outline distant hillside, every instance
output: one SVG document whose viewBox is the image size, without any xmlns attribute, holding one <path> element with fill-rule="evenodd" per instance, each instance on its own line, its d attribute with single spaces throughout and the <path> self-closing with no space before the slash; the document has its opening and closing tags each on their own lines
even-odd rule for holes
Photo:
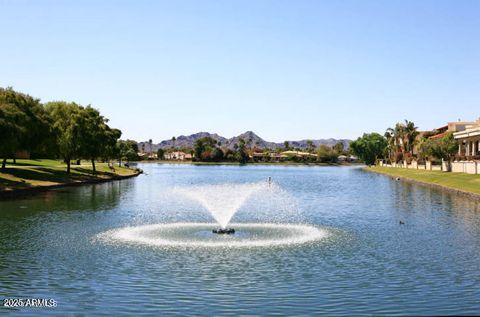
<svg viewBox="0 0 480 317">
<path fill-rule="evenodd" d="M 178 148 L 192 148 L 196 140 L 205 137 L 210 137 L 214 139 L 223 147 L 233 149 L 235 145 L 242 139 L 246 142 L 247 147 L 252 148 L 256 147 L 262 149 L 275 149 L 284 147 L 284 142 L 278 143 L 266 141 L 250 130 L 244 133 L 228 139 L 215 133 L 213 134 L 206 132 L 201 132 L 186 136 L 182 135 L 177 137 L 175 141 L 169 140 L 165 140 L 156 144 L 152 144 L 152 151 L 156 151 L 160 148 L 165 149 L 169 149 L 173 147 Z M 311 140 L 316 148 L 317 147 L 322 144 L 332 146 L 339 142 L 343 143 L 345 149 L 348 149 L 351 140 L 345 139 L 336 139 L 331 138 L 327 139 L 323 139 Z M 308 140 L 301 140 L 297 141 L 288 141 L 290 147 L 295 148 L 306 149 Z M 144 144 L 145 150 L 149 151 L 150 149 L 148 142 L 139 142 L 139 149 L 141 149 Z"/>
</svg>

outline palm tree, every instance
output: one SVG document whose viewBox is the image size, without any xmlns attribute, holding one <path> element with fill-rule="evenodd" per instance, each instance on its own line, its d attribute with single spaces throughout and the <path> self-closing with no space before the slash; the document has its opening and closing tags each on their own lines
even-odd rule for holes
<svg viewBox="0 0 480 317">
<path fill-rule="evenodd" d="M 386 131 L 384 136 L 387 138 L 389 151 L 391 160 L 396 160 L 396 153 L 402 153 L 402 157 L 406 150 L 405 147 L 405 128 L 403 124 L 397 123 L 394 128 L 388 128 Z"/>
<path fill-rule="evenodd" d="M 406 151 L 412 154 L 413 154 L 413 147 L 415 143 L 417 135 L 420 133 L 416 130 L 418 129 L 413 122 L 406 120 L 405 119 L 404 132 L 404 137 L 405 141 Z"/>
<path fill-rule="evenodd" d="M 403 153 L 406 151 L 405 146 L 405 130 L 404 126 L 400 123 L 397 123 L 395 126 L 394 131 L 394 135 L 396 148 L 397 150 L 402 152 Z"/>
<path fill-rule="evenodd" d="M 388 142 L 388 146 L 391 158 L 396 153 L 401 152 L 403 156 L 407 153 L 413 155 L 413 146 L 415 145 L 416 139 L 419 133 L 417 130 L 418 129 L 413 122 L 406 120 L 405 119 L 405 123 L 397 123 L 394 128 L 388 128 L 385 134 Z"/>
<path fill-rule="evenodd" d="M 313 152 L 314 149 L 313 142 L 312 140 L 307 140 L 306 142 L 306 146 L 307 152 L 311 152 L 309 153 Z"/>
<path fill-rule="evenodd" d="M 388 128 L 385 133 L 384 136 L 387 140 L 387 144 L 385 156 L 386 157 L 391 161 L 393 160 L 393 156 L 395 149 L 395 142 L 394 131 L 392 128 Z"/>
<path fill-rule="evenodd" d="M 150 152 L 150 157 L 152 154 L 152 141 L 153 143 L 152 139 L 149 139 L 148 144 L 149 142 Z"/>
</svg>

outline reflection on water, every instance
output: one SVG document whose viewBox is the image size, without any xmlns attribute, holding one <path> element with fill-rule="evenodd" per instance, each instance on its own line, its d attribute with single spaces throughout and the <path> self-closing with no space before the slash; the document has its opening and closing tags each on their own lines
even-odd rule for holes
<svg viewBox="0 0 480 317">
<path fill-rule="evenodd" d="M 1 214 L 2 218 L 10 216 L 14 217 L 30 215 L 35 215 L 39 212 L 66 211 L 75 211 L 88 210 L 95 211 L 106 207 L 113 208 L 119 203 L 121 193 L 125 194 L 130 190 L 133 185 L 128 179 L 123 181 L 117 181 L 101 184 L 87 185 L 76 187 L 67 187 L 39 193 L 33 196 L 19 199 L 0 201 Z"/>
<path fill-rule="evenodd" d="M 287 166 L 207 166 L 146 164 L 141 167 L 147 173 L 133 179 L 103 184 L 58 190 L 25 199 L 0 202 L 0 297 L 33 297 L 56 298 L 59 306 L 53 310 L 26 310 L 25 314 L 82 315 L 165 315 L 176 313 L 183 315 L 308 315 L 317 314 L 336 315 L 381 314 L 385 315 L 480 314 L 480 280 L 480 225 L 479 202 L 432 188 L 396 181 L 384 176 L 368 173 L 356 168 Z M 174 199 L 168 194 L 172 188 L 195 185 L 260 182 L 271 176 L 277 184 L 296 198 L 295 217 L 278 206 L 278 212 L 262 213 L 262 206 L 247 201 L 234 216 L 233 222 L 257 222 L 304 223 L 329 230 L 329 237 L 318 242 L 292 246 L 241 249 L 229 248 L 153 248 L 147 245 L 116 243 L 99 243 L 95 238 L 101 233 L 124 227 L 177 222 L 213 222 L 212 215 L 190 202 Z M 16 315 L 19 311 L 0 308 L 0 314 Z"/>
</svg>

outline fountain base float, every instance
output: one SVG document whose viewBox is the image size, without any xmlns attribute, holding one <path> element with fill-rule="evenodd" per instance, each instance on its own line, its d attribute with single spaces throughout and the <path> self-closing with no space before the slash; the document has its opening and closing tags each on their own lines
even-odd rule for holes
<svg viewBox="0 0 480 317">
<path fill-rule="evenodd" d="M 231 228 L 217 228 L 219 229 L 214 229 L 213 228 L 212 233 L 217 234 L 229 234 L 227 235 L 233 234 L 235 233 L 235 229 Z"/>
</svg>

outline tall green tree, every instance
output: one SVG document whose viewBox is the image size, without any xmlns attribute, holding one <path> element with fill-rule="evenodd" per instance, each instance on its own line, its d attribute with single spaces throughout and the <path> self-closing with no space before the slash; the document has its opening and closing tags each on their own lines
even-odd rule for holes
<svg viewBox="0 0 480 317">
<path fill-rule="evenodd" d="M 413 122 L 406 120 L 405 119 L 404 123 L 397 123 L 394 128 L 388 128 L 385 134 L 385 137 L 387 140 L 388 145 L 386 151 L 389 154 L 385 156 L 387 156 L 393 161 L 398 161 L 398 159 L 402 159 L 407 156 L 413 156 L 413 150 L 419 133 L 417 128 Z"/>
<path fill-rule="evenodd" d="M 385 149 L 384 153 L 384 157 L 390 159 L 388 160 L 393 160 L 393 157 L 396 149 L 395 138 L 393 129 L 389 128 L 388 128 L 384 135 L 385 138 L 387 142 L 387 146 Z"/>
<path fill-rule="evenodd" d="M 344 151 L 344 144 L 342 142 L 338 142 L 333 146 L 333 150 L 336 151 L 339 155 L 343 153 Z"/>
<path fill-rule="evenodd" d="M 425 138 L 420 141 L 419 146 L 419 155 L 423 158 L 436 158 L 445 160 L 450 161 L 454 157 L 458 150 L 458 144 L 454 138 L 453 133 L 449 133 L 439 139 L 435 139 Z"/>
<path fill-rule="evenodd" d="M 81 133 L 79 133 L 80 151 L 81 156 L 90 160 L 92 164 L 93 173 L 96 174 L 96 169 L 95 162 L 98 158 L 105 157 L 112 157 L 113 155 L 112 151 L 116 146 L 117 141 L 121 135 L 121 131 L 117 129 L 112 129 L 107 125 L 108 120 L 100 114 L 98 110 L 91 107 L 92 106 L 81 108 L 78 119 L 78 122 L 81 128 Z"/>
<path fill-rule="evenodd" d="M 433 152 L 432 149 L 434 145 L 435 142 L 436 141 L 425 137 L 418 141 L 418 158 L 422 160 L 429 159 L 433 156 Z"/>
<path fill-rule="evenodd" d="M 164 159 L 165 151 L 164 149 L 160 148 L 157 151 L 157 157 L 159 160 L 163 160 Z"/>
<path fill-rule="evenodd" d="M 362 160 L 368 165 L 374 164 L 378 158 L 382 157 L 384 153 L 387 146 L 388 146 L 387 141 L 385 137 L 377 133 L 372 133 L 368 134 L 365 134 L 361 137 L 351 143 L 350 147 L 354 155 L 358 156 Z"/>
<path fill-rule="evenodd" d="M 70 161 L 74 158 L 81 156 L 81 142 L 80 135 L 82 131 L 81 118 L 83 107 L 80 106 L 74 103 L 69 103 L 62 101 L 57 101 L 55 102 L 50 102 L 46 104 L 46 110 L 52 119 L 52 128 L 56 143 L 56 149 L 60 157 L 62 157 L 67 165 L 67 173 L 70 174 Z"/>
<path fill-rule="evenodd" d="M 415 144 L 418 133 L 419 135 L 418 129 L 413 122 L 406 120 L 403 128 L 404 130 L 404 140 L 405 148 L 406 152 L 413 154 L 413 148 Z"/>
<path fill-rule="evenodd" d="M 337 162 L 338 158 L 338 152 L 334 150 L 334 149 L 327 145 L 321 144 L 317 152 L 317 159 L 319 162 L 326 163 L 333 163 Z"/>
<path fill-rule="evenodd" d="M 246 148 L 246 144 L 244 140 L 242 139 L 240 139 L 238 145 L 238 146 L 236 154 L 238 162 L 239 162 L 242 164 L 244 164 L 248 162 L 249 160 L 249 156 Z"/>
<path fill-rule="evenodd" d="M 222 160 L 224 158 L 224 154 L 222 150 L 217 146 L 217 142 L 211 137 L 205 137 L 197 140 L 194 145 L 194 153 L 196 161 L 213 161 L 213 162 Z"/>
<path fill-rule="evenodd" d="M 313 152 L 315 148 L 312 140 L 307 140 L 306 143 L 306 148 L 307 152 L 311 153 Z"/>
<path fill-rule="evenodd" d="M 16 105 L 13 96 L 12 97 L 13 92 L 2 88 L 0 92 L 0 154 L 2 157 L 2 170 L 6 169 L 6 159 L 13 156 L 15 151 L 19 146 L 21 142 L 20 137 L 25 132 L 26 128 L 23 124 L 25 115 Z"/>
<path fill-rule="evenodd" d="M 202 155 L 205 149 L 205 142 L 204 138 L 199 138 L 201 139 L 196 140 L 194 144 L 194 157 L 196 161 L 200 161 L 202 159 Z"/>
<path fill-rule="evenodd" d="M 107 161 L 111 159 L 115 159 L 120 156 L 119 155 L 119 150 L 117 146 L 117 143 L 120 138 L 122 134 L 122 133 L 119 129 L 107 127 L 109 128 L 106 131 L 106 142 L 104 147 L 104 151 L 102 155 L 103 159 Z"/>
<path fill-rule="evenodd" d="M 25 94 L 15 91 L 11 88 L 0 88 L 0 130 L 1 134 L 0 145 L 0 154 L 3 158 L 2 167 L 4 170 L 7 157 L 12 157 L 15 161 L 15 153 L 20 150 L 26 150 L 31 152 L 43 145 L 50 135 L 50 123 L 43 107 L 39 100 Z"/>
<path fill-rule="evenodd" d="M 138 144 L 136 141 L 127 139 L 128 140 L 119 140 L 117 141 L 117 145 L 118 151 L 117 149 L 119 164 L 120 167 L 122 160 L 129 161 L 139 160 L 138 159 Z"/>
</svg>

